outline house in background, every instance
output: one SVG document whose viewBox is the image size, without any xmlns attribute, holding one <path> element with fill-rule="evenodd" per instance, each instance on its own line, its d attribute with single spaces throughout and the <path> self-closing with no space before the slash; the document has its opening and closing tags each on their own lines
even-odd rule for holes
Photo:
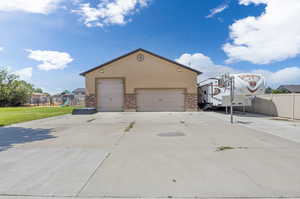
<svg viewBox="0 0 300 199">
<path fill-rule="evenodd" d="M 77 88 L 71 92 L 64 92 L 54 95 L 51 96 L 52 105 L 58 106 L 61 105 L 78 106 L 84 106 L 85 104 L 85 88 Z"/>
<path fill-rule="evenodd" d="M 85 89 L 83 88 L 78 88 L 69 93 L 64 93 L 62 94 L 62 98 L 63 104 L 67 105 L 78 106 L 84 106 L 85 104 Z"/>
<path fill-rule="evenodd" d="M 85 88 L 78 88 L 74 90 L 73 89 L 72 94 L 74 94 L 74 98 L 76 106 L 77 105 L 84 106 L 85 104 L 85 92 L 86 94 Z"/>
<path fill-rule="evenodd" d="M 78 88 L 72 91 L 72 93 L 74 93 L 76 95 L 85 95 L 85 88 Z"/>
<path fill-rule="evenodd" d="M 37 106 L 44 105 L 49 105 L 50 103 L 50 96 L 48 94 L 42 93 L 32 93 L 31 96 L 30 100 L 30 104 Z"/>
<path fill-rule="evenodd" d="M 63 104 L 63 100 L 61 94 L 54 94 L 56 95 L 52 95 L 51 98 L 51 105 L 58 106 L 62 104 Z"/>
<path fill-rule="evenodd" d="M 85 104 L 85 89 L 83 88 L 78 88 L 70 92 L 65 92 L 65 91 L 59 94 L 53 95 L 51 96 L 52 104 L 55 105 L 65 105 L 80 106 L 84 106 Z"/>
<path fill-rule="evenodd" d="M 300 85 L 282 85 L 278 87 L 277 90 L 288 93 L 300 93 Z"/>
<path fill-rule="evenodd" d="M 86 87 L 86 106 L 91 107 L 96 107 L 98 111 L 194 111 L 198 109 L 197 100 L 197 77 L 201 72 L 143 49 L 138 49 L 80 74 L 85 77 Z"/>
</svg>

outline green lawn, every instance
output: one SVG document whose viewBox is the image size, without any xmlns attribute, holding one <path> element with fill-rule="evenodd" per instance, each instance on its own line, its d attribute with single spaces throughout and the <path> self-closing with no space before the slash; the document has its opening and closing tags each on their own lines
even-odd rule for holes
<svg viewBox="0 0 300 199">
<path fill-rule="evenodd" d="M 3 126 L 11 124 L 23 122 L 28 121 L 45 118 L 55 116 L 67 114 L 71 113 L 74 108 L 75 107 L 9 107 L 7 108 L 0 108 L 0 126 Z"/>
</svg>

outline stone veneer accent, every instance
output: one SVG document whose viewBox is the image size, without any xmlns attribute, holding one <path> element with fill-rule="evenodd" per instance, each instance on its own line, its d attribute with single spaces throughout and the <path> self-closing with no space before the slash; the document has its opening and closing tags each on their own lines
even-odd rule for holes
<svg viewBox="0 0 300 199">
<path fill-rule="evenodd" d="M 185 110 L 188 111 L 197 111 L 198 109 L 198 98 L 197 94 L 192 94 L 186 93 L 185 96 Z"/>
<path fill-rule="evenodd" d="M 185 94 L 185 110 L 188 111 L 197 111 L 198 107 L 198 98 L 197 94 Z M 124 99 L 124 110 L 127 111 L 136 111 L 137 106 L 136 95 L 137 94 L 125 94 Z M 91 95 L 86 95 L 85 99 L 86 105 L 86 107 L 96 107 L 96 95 L 94 94 L 89 94 Z"/>
<path fill-rule="evenodd" d="M 86 107 L 92 107 L 96 108 L 96 95 L 94 94 L 89 94 L 91 95 L 86 95 L 85 98 Z"/>
<path fill-rule="evenodd" d="M 137 94 L 125 94 L 124 99 L 124 110 L 127 111 L 136 111 L 137 106 L 136 95 Z"/>
</svg>

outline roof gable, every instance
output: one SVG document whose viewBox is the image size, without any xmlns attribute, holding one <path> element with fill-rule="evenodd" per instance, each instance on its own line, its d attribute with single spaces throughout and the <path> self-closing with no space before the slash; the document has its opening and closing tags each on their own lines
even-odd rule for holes
<svg viewBox="0 0 300 199">
<path fill-rule="evenodd" d="M 168 62 L 172 63 L 189 70 L 194 72 L 198 74 L 202 74 L 203 73 L 197 70 L 184 65 L 169 59 L 156 54 L 149 51 L 145 50 L 141 48 L 140 48 L 133 51 L 116 58 L 110 61 L 106 62 L 103 64 L 88 70 L 84 72 L 80 73 L 80 75 L 85 76 L 85 74 L 86 74 L 100 68 L 105 66 L 109 64 L 119 60 L 123 58 L 133 54 L 139 51 L 142 51 L 156 57 L 164 60 Z"/>
</svg>

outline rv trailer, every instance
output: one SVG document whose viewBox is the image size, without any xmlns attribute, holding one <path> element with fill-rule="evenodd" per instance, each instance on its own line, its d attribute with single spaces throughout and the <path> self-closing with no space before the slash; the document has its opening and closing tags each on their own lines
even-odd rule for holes
<svg viewBox="0 0 300 199">
<path fill-rule="evenodd" d="M 198 97 L 199 107 L 203 109 L 223 107 L 227 107 L 231 105 L 230 88 L 231 80 L 233 85 L 233 101 L 232 105 L 237 106 L 244 107 L 252 105 L 252 101 L 255 96 L 259 94 L 264 94 L 265 90 L 265 78 L 259 74 L 254 74 L 242 73 L 240 74 L 227 74 L 208 79 L 199 83 L 198 92 Z"/>
</svg>

